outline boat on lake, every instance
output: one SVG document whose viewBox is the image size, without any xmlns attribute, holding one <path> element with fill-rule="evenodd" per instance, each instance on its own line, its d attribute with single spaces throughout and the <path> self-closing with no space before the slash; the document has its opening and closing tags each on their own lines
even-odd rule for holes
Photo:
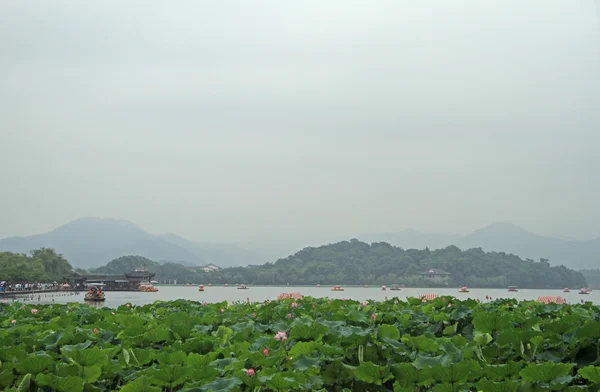
<svg viewBox="0 0 600 392">
<path fill-rule="evenodd" d="M 344 291 L 344 287 L 343 289 L 340 285 L 336 285 L 335 287 L 330 290 L 333 291 Z"/>
<path fill-rule="evenodd" d="M 139 291 L 144 292 L 156 292 L 159 290 L 151 284 L 141 284 L 139 287 Z"/>
<path fill-rule="evenodd" d="M 388 288 L 384 285 L 382 286 L 381 287 L 381 291 L 386 291 L 387 289 Z"/>
<path fill-rule="evenodd" d="M 508 286 L 508 291 L 511 292 L 518 292 L 518 287 L 516 286 Z"/>
<path fill-rule="evenodd" d="M 198 286 L 198 290 L 201 291 L 205 291 L 204 284 L 203 286 L 202 284 Z"/>
<path fill-rule="evenodd" d="M 571 291 L 570 290 L 569 288 L 565 288 L 564 287 L 563 292 L 567 293 Z"/>
<path fill-rule="evenodd" d="M 400 291 L 401 289 L 401 287 L 399 285 L 395 284 L 396 285 L 391 285 L 393 286 L 389 289 L 392 291 Z"/>
<path fill-rule="evenodd" d="M 90 288 L 90 290 L 85 294 L 84 299 L 86 301 L 105 301 L 105 294 L 101 290 L 94 286 Z"/>
<path fill-rule="evenodd" d="M 581 288 L 579 292 L 579 294 L 584 295 L 586 295 L 590 293 L 589 289 L 585 288 Z"/>
<path fill-rule="evenodd" d="M 244 284 L 242 284 L 238 286 L 237 289 L 248 289 L 248 287 Z"/>
<path fill-rule="evenodd" d="M 464 286 L 462 287 L 458 290 L 460 294 L 461 293 L 468 293 L 469 291 L 467 287 L 468 286 Z"/>
</svg>

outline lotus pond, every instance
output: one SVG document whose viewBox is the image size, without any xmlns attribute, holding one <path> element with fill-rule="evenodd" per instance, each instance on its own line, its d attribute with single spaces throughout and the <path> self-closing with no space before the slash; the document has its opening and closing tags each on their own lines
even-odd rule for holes
<svg viewBox="0 0 600 392">
<path fill-rule="evenodd" d="M 600 390 L 600 309 L 590 303 L 571 305 L 540 304 L 532 301 L 498 300 L 490 303 L 444 297 L 427 302 L 411 298 L 406 301 L 364 302 L 307 298 L 258 304 L 224 302 L 211 304 L 180 300 L 140 306 L 124 305 L 115 309 L 90 307 L 82 304 L 44 305 L 1 304 L 0 312 L 0 388 L 11 391 L 51 391 L 70 392 L 93 391 L 278 391 L 301 390 L 344 391 L 532 391 L 540 390 L 595 391 Z"/>
</svg>

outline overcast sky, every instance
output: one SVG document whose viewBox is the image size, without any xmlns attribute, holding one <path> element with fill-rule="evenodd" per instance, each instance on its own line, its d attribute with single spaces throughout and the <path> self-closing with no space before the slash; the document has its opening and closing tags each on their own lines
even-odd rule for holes
<svg viewBox="0 0 600 392">
<path fill-rule="evenodd" d="M 465 233 L 492 222 L 510 221 L 538 233 L 583 238 L 600 238 L 600 18 L 594 0 L 414 1 L 132 1 L 42 1 L 4 0 L 0 2 L 0 237 L 43 232 L 82 216 L 126 218 L 152 232 L 173 232 L 196 241 L 296 241 L 303 246 L 370 232 L 396 231 L 411 227 L 422 231 Z"/>
</svg>

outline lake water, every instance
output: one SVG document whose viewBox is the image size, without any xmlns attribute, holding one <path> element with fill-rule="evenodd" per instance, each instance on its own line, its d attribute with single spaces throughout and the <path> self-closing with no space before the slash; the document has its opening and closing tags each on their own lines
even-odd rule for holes
<svg viewBox="0 0 600 392">
<path fill-rule="evenodd" d="M 600 291 L 594 291 L 587 295 L 578 294 L 579 290 L 574 290 L 569 293 L 565 293 L 561 290 L 546 289 L 542 290 L 533 290 L 523 289 L 516 292 L 509 292 L 505 289 L 470 289 L 470 293 L 459 293 L 457 288 L 404 288 L 400 291 L 383 291 L 378 287 L 345 287 L 345 291 L 341 292 L 331 291 L 331 287 L 294 287 L 290 286 L 282 287 L 265 286 L 261 287 L 250 286 L 246 291 L 235 287 L 206 287 L 205 292 L 199 292 L 197 286 L 158 286 L 159 292 L 106 292 L 106 301 L 102 303 L 89 303 L 95 306 L 105 306 L 113 308 L 126 303 L 141 305 L 152 303 L 157 300 L 169 301 L 170 300 L 185 299 L 210 303 L 224 301 L 246 301 L 248 297 L 253 302 L 260 302 L 270 299 L 275 299 L 279 294 L 287 292 L 297 292 L 307 296 L 351 299 L 361 301 L 370 300 L 383 300 L 396 297 L 402 300 L 408 298 L 430 293 L 453 296 L 459 298 L 469 298 L 485 300 L 486 295 L 493 298 L 515 298 L 519 300 L 534 300 L 541 296 L 560 296 L 572 304 L 580 302 L 580 300 L 591 301 L 595 304 L 600 304 Z M 65 293 L 52 293 L 39 296 L 35 295 L 27 300 L 27 303 L 41 304 L 56 303 L 83 302 L 84 293 L 75 294 Z"/>
</svg>

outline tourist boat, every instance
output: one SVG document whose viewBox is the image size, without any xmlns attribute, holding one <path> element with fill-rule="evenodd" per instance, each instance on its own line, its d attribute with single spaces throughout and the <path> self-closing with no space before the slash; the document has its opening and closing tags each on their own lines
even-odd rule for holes
<svg viewBox="0 0 600 392">
<path fill-rule="evenodd" d="M 381 287 L 381 291 L 386 291 L 387 289 L 388 288 L 384 285 L 382 286 Z"/>
<path fill-rule="evenodd" d="M 224 287 L 228 287 L 228 284 L 226 283 L 225 282 Z"/>
<path fill-rule="evenodd" d="M 84 299 L 86 301 L 105 301 L 105 297 L 104 293 L 100 292 L 101 293 L 94 293 L 96 294 L 90 293 L 86 293 Z"/>
<path fill-rule="evenodd" d="M 236 288 L 239 289 L 248 289 L 246 285 L 244 284 L 243 284 L 238 287 Z"/>
<path fill-rule="evenodd" d="M 363 288 L 368 288 L 369 286 L 368 285 L 364 285 Z"/>
<path fill-rule="evenodd" d="M 390 289 L 390 290 L 395 291 L 400 291 L 401 289 L 401 287 L 400 286 L 396 284 L 397 285 L 393 285 Z"/>
<path fill-rule="evenodd" d="M 565 288 L 564 287 L 563 292 L 567 293 L 570 292 L 569 288 Z"/>
<path fill-rule="evenodd" d="M 344 291 L 344 287 L 343 289 L 340 285 L 336 285 L 335 287 L 330 290 L 333 291 Z"/>
<path fill-rule="evenodd" d="M 87 301 L 105 301 L 105 294 L 101 290 L 94 286 L 85 294 L 84 299 Z"/>
<path fill-rule="evenodd" d="M 198 288 L 199 291 L 205 291 L 204 285 L 199 285 Z"/>
<path fill-rule="evenodd" d="M 322 286 L 319 284 L 317 284 L 316 287 L 319 288 Z"/>
<path fill-rule="evenodd" d="M 589 294 L 589 289 L 585 288 L 581 288 L 579 292 L 579 294 L 585 295 L 583 294 Z"/>
<path fill-rule="evenodd" d="M 159 290 L 151 284 L 141 284 L 139 287 L 139 291 L 144 292 L 156 292 Z"/>
<path fill-rule="evenodd" d="M 464 286 L 459 289 L 459 293 L 468 293 L 469 291 L 467 287 L 468 286 Z"/>
<path fill-rule="evenodd" d="M 517 286 L 508 286 L 508 291 L 511 292 L 517 292 L 518 290 Z"/>
</svg>

